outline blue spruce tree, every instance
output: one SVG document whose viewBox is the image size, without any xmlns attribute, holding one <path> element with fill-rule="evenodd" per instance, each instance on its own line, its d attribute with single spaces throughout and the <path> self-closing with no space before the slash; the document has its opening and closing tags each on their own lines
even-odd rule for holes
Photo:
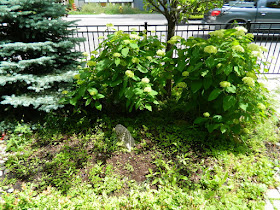
<svg viewBox="0 0 280 210">
<path fill-rule="evenodd" d="M 76 72 L 76 68 L 78 64 L 77 59 L 82 53 L 75 51 L 75 46 L 80 40 L 71 36 L 76 31 L 70 28 L 75 24 L 64 20 L 61 18 L 67 14 L 65 6 L 54 0 L 1 0 L 0 3 L 0 110 L 8 110 L 13 107 L 22 110 L 26 107 L 39 110 L 48 111 L 57 109 L 62 106 L 58 102 L 62 95 L 62 91 L 70 87 L 73 76 Z"/>
</svg>

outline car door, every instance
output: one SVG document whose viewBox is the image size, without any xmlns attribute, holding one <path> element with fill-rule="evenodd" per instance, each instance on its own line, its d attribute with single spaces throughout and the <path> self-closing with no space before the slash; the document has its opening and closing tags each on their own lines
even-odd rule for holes
<svg viewBox="0 0 280 210">
<path fill-rule="evenodd" d="M 264 1 L 259 1 L 263 4 L 259 5 L 256 17 L 256 22 L 262 22 L 275 23 L 273 24 L 261 24 L 261 28 L 264 29 L 280 29 L 280 4 L 280 0 L 268 0 Z M 277 24 L 278 22 L 279 24 Z"/>
</svg>

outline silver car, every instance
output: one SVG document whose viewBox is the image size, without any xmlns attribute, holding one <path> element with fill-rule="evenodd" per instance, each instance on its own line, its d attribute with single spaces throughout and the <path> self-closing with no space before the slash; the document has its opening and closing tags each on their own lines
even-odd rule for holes
<svg viewBox="0 0 280 210">
<path fill-rule="evenodd" d="M 238 23 L 245 24 L 249 22 L 254 22 L 254 24 L 250 25 L 251 29 L 271 30 L 272 29 L 280 29 L 280 0 L 260 0 L 250 1 L 230 1 L 221 8 L 217 8 L 212 10 L 204 16 L 204 18 L 202 21 L 205 25 L 204 29 L 206 29 L 208 24 L 215 24 L 215 29 L 228 28 L 232 27 L 234 24 Z M 208 26 L 210 30 L 210 27 L 212 26 Z"/>
</svg>

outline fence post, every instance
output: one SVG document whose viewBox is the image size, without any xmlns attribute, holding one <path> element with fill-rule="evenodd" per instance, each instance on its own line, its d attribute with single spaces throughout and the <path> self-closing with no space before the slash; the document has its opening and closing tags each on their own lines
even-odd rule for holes
<svg viewBox="0 0 280 210">
<path fill-rule="evenodd" d="M 148 23 L 146 22 L 144 22 L 145 33 L 147 36 L 148 32 Z"/>
<path fill-rule="evenodd" d="M 251 26 L 251 20 L 248 20 L 246 23 L 246 27 L 248 31 L 249 32 L 250 32 Z"/>
</svg>

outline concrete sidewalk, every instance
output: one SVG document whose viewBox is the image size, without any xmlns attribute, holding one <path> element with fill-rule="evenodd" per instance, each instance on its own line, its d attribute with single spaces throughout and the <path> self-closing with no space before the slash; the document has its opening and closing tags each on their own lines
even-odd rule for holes
<svg viewBox="0 0 280 210">
<path fill-rule="evenodd" d="M 270 91 L 271 97 L 273 98 L 274 102 L 272 102 L 275 106 L 276 111 L 279 117 L 280 115 L 280 74 L 268 74 L 264 76 L 268 79 L 265 79 L 261 74 L 259 77 L 258 81 L 264 84 L 266 88 Z"/>
<path fill-rule="evenodd" d="M 268 90 L 270 91 L 272 98 L 276 101 L 272 102 L 275 106 L 278 116 L 280 116 L 280 74 L 273 74 L 269 75 L 264 75 L 268 78 L 266 79 L 265 79 L 261 76 L 260 76 L 258 81 L 263 83 Z M 280 187 L 275 188 L 277 189 L 269 189 L 266 194 L 266 201 L 265 210 L 276 210 L 274 209 L 280 210 Z M 280 182 L 280 172 L 279 170 L 277 174 L 275 174 L 275 179 L 278 179 Z"/>
</svg>

